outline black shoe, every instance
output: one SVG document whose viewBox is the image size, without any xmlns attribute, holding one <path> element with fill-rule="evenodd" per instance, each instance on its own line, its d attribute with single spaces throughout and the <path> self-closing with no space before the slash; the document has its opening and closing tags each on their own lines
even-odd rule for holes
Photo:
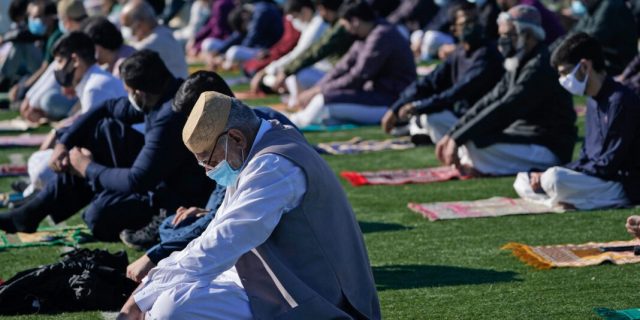
<svg viewBox="0 0 640 320">
<path fill-rule="evenodd" d="M 417 146 L 422 146 L 434 144 L 429 136 L 424 134 L 417 134 L 411 136 L 411 142 Z"/>
<path fill-rule="evenodd" d="M 30 184 L 29 180 L 25 179 L 20 179 L 12 182 L 11 185 L 12 190 L 18 193 L 23 193 L 24 191 Z"/>
<path fill-rule="evenodd" d="M 129 247 L 138 250 L 145 250 L 158 243 L 159 243 L 159 228 L 161 224 L 166 218 L 166 210 L 161 209 L 159 214 L 154 216 L 149 224 L 138 230 L 134 230 L 126 229 L 121 232 L 119 236 L 123 243 Z"/>
</svg>

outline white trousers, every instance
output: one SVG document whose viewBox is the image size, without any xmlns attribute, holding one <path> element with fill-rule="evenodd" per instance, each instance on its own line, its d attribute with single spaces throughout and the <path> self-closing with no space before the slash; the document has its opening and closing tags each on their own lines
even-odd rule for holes
<svg viewBox="0 0 640 320">
<path fill-rule="evenodd" d="M 189 320 L 206 319 L 253 319 L 248 298 L 245 292 L 240 288 L 228 283 L 222 283 L 214 282 L 207 286 L 200 287 L 192 284 L 180 284 L 160 294 L 150 310 L 145 315 L 145 319 Z"/>
<path fill-rule="evenodd" d="M 472 142 L 468 142 L 458 148 L 458 154 L 461 164 L 470 166 L 484 174 L 499 175 L 510 175 L 537 168 L 545 169 L 560 163 L 560 161 L 555 154 L 545 147 L 540 145 L 528 144 L 496 143 L 483 148 L 479 148 Z M 434 143 L 438 142 L 459 119 L 449 111 L 441 112 L 428 115 L 422 115 L 412 118 L 412 126 L 415 132 L 415 126 L 419 125 L 422 129 L 424 133 L 429 135 Z"/>
<path fill-rule="evenodd" d="M 46 184 L 54 179 L 56 175 L 51 168 L 48 167 L 50 159 L 53 153 L 53 149 L 43 150 L 34 152 L 29 158 L 27 165 L 30 182 L 30 185 L 24 190 L 23 195 L 28 196 L 34 192 L 34 191 L 43 189 Z"/>
<path fill-rule="evenodd" d="M 530 185 L 529 173 L 523 172 L 518 174 L 514 183 L 514 188 L 520 197 L 531 201 L 544 204 L 550 207 L 555 207 L 562 203 L 572 205 L 578 209 L 583 210 L 587 210 L 617 207 L 628 205 L 629 201 L 625 194 L 621 183 L 612 181 L 607 181 L 562 167 L 552 167 L 544 172 L 540 178 L 540 184 L 545 193 L 535 193 Z"/>
<path fill-rule="evenodd" d="M 367 125 L 379 124 L 382 118 L 388 109 L 388 106 L 371 106 L 358 104 L 342 103 L 334 103 L 325 105 L 324 96 L 321 94 L 317 94 L 304 109 L 289 116 L 290 120 L 298 127 L 304 127 L 313 124 L 336 124 L 351 123 Z"/>
<path fill-rule="evenodd" d="M 297 104 L 297 96 L 299 93 L 312 87 L 322 79 L 326 72 L 316 68 L 310 67 L 301 70 L 297 73 L 290 76 L 285 79 L 285 85 L 289 94 L 288 106 L 292 107 Z M 275 82 L 275 77 L 268 74 L 263 78 L 263 83 L 268 86 L 272 86 Z"/>
</svg>

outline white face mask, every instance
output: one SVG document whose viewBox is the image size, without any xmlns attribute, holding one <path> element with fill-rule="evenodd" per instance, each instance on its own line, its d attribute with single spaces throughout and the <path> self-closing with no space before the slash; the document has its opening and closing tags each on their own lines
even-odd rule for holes
<svg viewBox="0 0 640 320">
<path fill-rule="evenodd" d="M 133 32 L 131 28 L 126 26 L 121 26 L 120 30 L 125 41 L 133 41 Z"/>
<path fill-rule="evenodd" d="M 303 30 L 307 27 L 307 23 L 297 18 L 295 18 L 291 20 L 293 28 L 300 32 L 305 31 Z"/>
<path fill-rule="evenodd" d="M 130 92 L 128 95 L 128 99 L 134 109 L 140 112 L 144 112 L 143 110 L 138 104 L 133 97 L 133 96 Z"/>
<path fill-rule="evenodd" d="M 582 63 L 578 63 L 574 68 L 571 73 L 565 76 L 562 76 L 559 78 L 559 82 L 562 86 L 564 88 L 573 95 L 582 96 L 585 94 L 588 78 L 588 74 L 586 75 L 584 80 L 580 81 L 576 78 L 576 74 L 581 64 Z"/>
</svg>

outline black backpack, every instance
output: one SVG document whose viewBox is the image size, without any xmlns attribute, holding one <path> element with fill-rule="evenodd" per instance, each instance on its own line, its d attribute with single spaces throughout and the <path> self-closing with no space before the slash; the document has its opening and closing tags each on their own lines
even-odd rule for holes
<svg viewBox="0 0 640 320">
<path fill-rule="evenodd" d="M 110 311 L 119 310 L 138 284 L 125 277 L 128 260 L 126 252 L 122 251 L 112 254 L 105 250 L 78 249 L 62 255 L 62 260 L 56 263 L 27 270 L 20 272 L 0 286 L 0 314 L 5 315 L 22 314 L 67 312 L 93 310 Z"/>
</svg>

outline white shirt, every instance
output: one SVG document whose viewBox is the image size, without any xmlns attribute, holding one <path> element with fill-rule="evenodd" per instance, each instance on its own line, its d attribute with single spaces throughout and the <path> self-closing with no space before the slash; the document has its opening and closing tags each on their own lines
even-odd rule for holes
<svg viewBox="0 0 640 320">
<path fill-rule="evenodd" d="M 29 100 L 30 106 L 36 108 L 41 108 L 40 103 L 42 98 L 44 94 L 50 90 L 55 89 L 61 90 L 59 89 L 61 88 L 55 80 L 54 71 L 56 67 L 56 63 L 50 63 L 45 71 L 32 86 L 27 92 L 26 96 Z"/>
<path fill-rule="evenodd" d="M 76 94 L 80 100 L 81 108 L 81 113 L 85 113 L 92 108 L 98 106 L 107 100 L 126 96 L 127 94 L 124 88 L 122 81 L 115 77 L 110 73 L 102 69 L 96 64 L 94 64 L 87 70 L 81 80 L 75 88 Z"/>
<path fill-rule="evenodd" d="M 282 215 L 300 205 L 306 190 L 306 179 L 301 169 L 285 158 L 274 154 L 264 154 L 251 160 L 241 172 L 235 185 L 227 188 L 224 201 L 216 213 L 215 217 L 201 236 L 195 239 L 183 250 L 172 254 L 158 263 L 143 280 L 143 284 L 134 293 L 134 299 L 141 310 L 146 311 L 152 308 L 156 300 L 161 293 L 178 285 L 182 286 L 187 285 L 193 288 L 205 287 L 214 284 L 219 288 L 222 284 L 232 290 L 245 292 L 234 265 L 241 256 L 265 242 L 278 224 Z M 253 146 L 254 147 L 271 127 L 270 123 L 263 120 Z M 175 297 L 175 299 L 185 299 L 189 297 Z"/>
<path fill-rule="evenodd" d="M 312 46 L 316 42 L 320 39 L 328 27 L 328 24 L 324 22 L 321 16 L 315 15 L 301 33 L 300 37 L 295 47 L 288 53 L 277 60 L 272 62 L 265 68 L 265 72 L 271 75 L 275 75 L 292 61 L 297 58 Z"/>
<path fill-rule="evenodd" d="M 170 72 L 176 77 L 185 79 L 188 75 L 187 65 L 183 46 L 174 38 L 171 30 L 164 26 L 157 26 L 149 36 L 139 41 L 130 43 L 137 50 L 149 49 L 157 52 Z"/>
</svg>

